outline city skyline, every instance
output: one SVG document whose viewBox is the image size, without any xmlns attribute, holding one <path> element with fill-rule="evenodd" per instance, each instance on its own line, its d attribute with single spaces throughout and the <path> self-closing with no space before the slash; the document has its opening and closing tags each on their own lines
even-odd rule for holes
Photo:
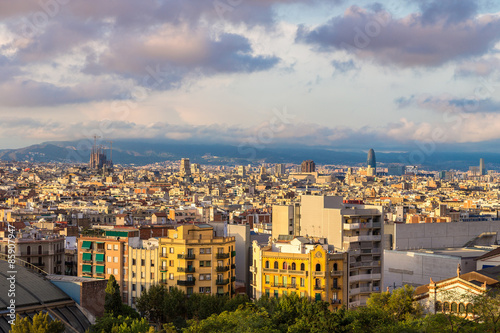
<svg viewBox="0 0 500 333">
<path fill-rule="evenodd" d="M 47 141 L 88 139 L 93 137 L 169 139 L 199 142 L 241 143 L 255 141 L 260 145 L 303 144 L 351 148 L 373 146 L 377 152 L 386 149 L 415 149 L 416 142 L 430 142 L 444 148 L 449 146 L 494 149 L 500 138 L 497 91 L 498 41 L 500 37 L 499 5 L 486 1 L 412 1 L 406 4 L 380 4 L 368 1 L 260 2 L 232 1 L 201 2 L 194 6 L 178 3 L 125 1 L 120 8 L 107 4 L 90 4 L 80 1 L 64 2 L 53 0 L 42 5 L 34 1 L 17 4 L 0 4 L 0 107 L 2 111 L 1 148 L 18 148 Z"/>
</svg>

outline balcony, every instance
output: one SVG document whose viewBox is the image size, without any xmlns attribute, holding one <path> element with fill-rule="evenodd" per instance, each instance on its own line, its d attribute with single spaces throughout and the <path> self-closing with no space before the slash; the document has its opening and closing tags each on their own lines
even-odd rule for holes
<svg viewBox="0 0 500 333">
<path fill-rule="evenodd" d="M 225 285 L 229 283 L 229 279 L 216 279 L 216 285 Z"/>
<path fill-rule="evenodd" d="M 232 277 L 231 278 L 231 282 L 234 282 L 236 279 L 236 277 L 234 276 Z"/>
<path fill-rule="evenodd" d="M 325 277 L 325 272 L 323 271 L 316 271 L 311 274 L 315 277 Z"/>
<path fill-rule="evenodd" d="M 330 274 L 332 277 L 335 276 L 341 276 L 343 275 L 343 271 L 341 270 L 335 270 L 337 271 L 332 270 L 330 273 Z"/>
<path fill-rule="evenodd" d="M 381 274 L 379 273 L 375 273 L 373 274 L 362 274 L 351 276 L 349 276 L 349 282 L 352 283 L 360 281 L 381 280 Z"/>
<path fill-rule="evenodd" d="M 235 257 L 236 255 L 236 251 L 231 251 L 231 257 Z"/>
<path fill-rule="evenodd" d="M 177 271 L 180 272 L 186 272 L 190 273 L 195 272 L 195 267 L 191 266 L 187 266 L 189 267 L 177 267 Z"/>
<path fill-rule="evenodd" d="M 263 272 L 268 273 L 277 273 L 280 271 L 277 269 L 263 268 Z"/>
<path fill-rule="evenodd" d="M 177 257 L 179 259 L 184 259 L 191 260 L 195 259 L 195 255 L 193 254 L 178 254 Z"/>
<path fill-rule="evenodd" d="M 163 258 L 168 258 L 168 254 L 166 253 L 160 253 L 160 257 Z"/>
<path fill-rule="evenodd" d="M 332 299 L 331 302 L 331 304 L 341 304 L 341 299 Z"/>
<path fill-rule="evenodd" d="M 271 283 L 271 287 L 276 288 L 281 288 L 283 285 L 279 283 Z"/>
<path fill-rule="evenodd" d="M 295 284 L 288 284 L 283 287 L 285 287 L 291 289 L 296 289 L 297 287 L 298 286 L 294 283 Z"/>
<path fill-rule="evenodd" d="M 105 248 L 98 248 L 94 251 L 101 253 L 104 253 L 105 252 Z"/>
<path fill-rule="evenodd" d="M 350 243 L 354 242 L 373 241 L 381 241 L 381 235 L 361 235 L 357 236 L 345 236 L 344 238 L 344 242 L 350 242 Z"/>
<path fill-rule="evenodd" d="M 229 266 L 216 266 L 216 272 L 225 272 L 229 270 Z"/>
<path fill-rule="evenodd" d="M 226 293 L 222 292 L 223 293 L 217 292 L 216 295 L 220 297 L 227 296 L 229 296 L 229 292 L 224 292 Z"/>
<path fill-rule="evenodd" d="M 230 255 L 229 253 L 217 253 L 216 255 L 216 259 L 228 259 Z"/>
<path fill-rule="evenodd" d="M 231 264 L 231 269 L 235 269 L 236 267 L 236 265 L 235 264 Z"/>
<path fill-rule="evenodd" d="M 352 230 L 359 229 L 360 225 L 359 223 L 344 223 L 343 226 L 343 230 Z"/>
<path fill-rule="evenodd" d="M 257 273 L 257 267 L 251 266 L 250 265 L 249 271 L 252 273 Z"/>
<path fill-rule="evenodd" d="M 183 280 L 177 280 L 177 285 L 180 286 L 194 286 L 195 284 L 195 278 L 191 278 L 193 279 Z"/>
<path fill-rule="evenodd" d="M 159 282 L 163 284 L 167 284 L 167 279 L 160 279 Z"/>
<path fill-rule="evenodd" d="M 324 286 L 316 286 L 318 285 L 314 286 L 314 290 L 322 291 L 326 289 L 325 288 Z"/>
<path fill-rule="evenodd" d="M 167 266 L 160 266 L 159 270 L 160 268 L 160 272 L 166 272 L 167 270 Z"/>
</svg>

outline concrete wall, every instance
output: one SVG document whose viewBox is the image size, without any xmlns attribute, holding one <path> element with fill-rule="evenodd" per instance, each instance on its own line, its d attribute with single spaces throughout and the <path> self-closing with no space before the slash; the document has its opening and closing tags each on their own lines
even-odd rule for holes
<svg viewBox="0 0 500 333">
<path fill-rule="evenodd" d="M 389 286 L 391 291 L 395 285 L 398 288 L 405 284 L 416 286 L 429 284 L 431 276 L 434 281 L 438 281 L 450 278 L 457 275 L 457 265 L 461 263 L 461 274 L 476 270 L 474 260 L 469 258 L 460 259 L 460 257 L 403 251 L 398 251 L 384 250 L 383 275 L 383 292 Z"/>
<path fill-rule="evenodd" d="M 397 224 L 394 225 L 393 244 L 393 250 L 403 250 L 424 248 L 431 249 L 451 247 L 462 247 L 470 240 L 484 232 L 498 232 L 497 237 L 497 242 L 500 235 L 500 221 L 484 221 L 482 222 L 459 222 L 441 223 Z"/>
<path fill-rule="evenodd" d="M 104 312 L 105 291 L 107 284 L 108 280 L 97 281 L 85 282 L 81 283 L 80 296 L 80 305 L 87 310 L 93 315 L 97 317 L 102 316 Z"/>
<path fill-rule="evenodd" d="M 482 260 L 478 260 L 476 263 L 476 269 L 479 270 L 483 269 L 483 265 L 484 266 L 488 267 L 500 265 L 500 255 L 492 257 Z"/>
<path fill-rule="evenodd" d="M 272 238 L 277 240 L 279 235 L 290 235 L 290 231 L 294 230 L 293 229 L 294 207 L 293 205 L 273 205 L 272 214 Z M 290 227 L 290 222 L 292 222 L 292 227 Z"/>
</svg>

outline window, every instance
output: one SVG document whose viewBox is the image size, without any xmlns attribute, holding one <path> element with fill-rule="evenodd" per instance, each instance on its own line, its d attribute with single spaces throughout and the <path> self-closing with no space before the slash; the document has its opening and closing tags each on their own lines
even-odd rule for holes
<svg viewBox="0 0 500 333">
<path fill-rule="evenodd" d="M 150 263 L 151 267 L 154 267 L 155 266 L 154 261 L 155 260 L 151 260 L 151 265 Z"/>
<path fill-rule="evenodd" d="M 274 263 L 274 269 L 278 269 L 279 267 L 278 263 L 276 260 Z"/>
<path fill-rule="evenodd" d="M 318 272 L 321 271 L 321 264 L 317 263 L 319 264 L 316 264 L 316 269 L 314 269 Z"/>
<path fill-rule="evenodd" d="M 172 273 L 169 274 L 169 279 L 172 280 L 174 280 L 174 274 Z"/>
<path fill-rule="evenodd" d="M 466 310 L 467 314 L 472 314 L 473 312 L 473 306 L 470 302 L 468 305 L 467 303 Z"/>
<path fill-rule="evenodd" d="M 204 249 L 205 250 L 204 248 L 200 248 L 200 254 L 204 254 L 205 253 Z M 202 288 L 204 287 L 200 287 L 200 291 Z M 200 292 L 202 292 L 201 290 Z"/>
<path fill-rule="evenodd" d="M 305 297 L 305 292 L 300 292 L 300 297 Z"/>
<path fill-rule="evenodd" d="M 338 264 L 336 263 L 334 263 L 333 268 L 334 271 L 337 271 L 338 269 Z"/>
<path fill-rule="evenodd" d="M 275 275 L 274 278 L 274 286 L 279 286 L 279 276 Z"/>
<path fill-rule="evenodd" d="M 315 301 L 321 301 L 321 293 L 316 293 L 315 296 Z"/>
<path fill-rule="evenodd" d="M 136 291 L 136 285 L 134 284 L 132 284 L 132 291 Z"/>
<path fill-rule="evenodd" d="M 206 248 L 205 250 L 205 254 L 211 254 L 211 248 Z"/>
<path fill-rule="evenodd" d="M 143 270 L 141 273 L 141 278 L 144 279 L 145 277 L 145 273 Z"/>
<path fill-rule="evenodd" d="M 303 263 L 301 263 L 300 268 L 301 271 L 304 271 L 305 269 L 305 264 Z"/>
<path fill-rule="evenodd" d="M 112 269 L 110 268 L 108 268 L 107 271 L 108 274 L 112 274 Z"/>
<path fill-rule="evenodd" d="M 303 287 L 305 286 L 305 282 L 304 278 L 300 278 L 300 286 Z"/>
<path fill-rule="evenodd" d="M 282 295 L 287 295 L 287 291 L 285 290 L 283 290 Z"/>
<path fill-rule="evenodd" d="M 205 267 L 211 267 L 211 261 L 206 261 L 205 263 Z"/>
<path fill-rule="evenodd" d="M 277 298 L 279 297 L 279 293 L 278 290 L 275 290 L 274 293 L 274 297 Z"/>
<path fill-rule="evenodd" d="M 337 300 L 338 299 L 338 295 L 337 292 L 333 292 L 332 295 L 332 300 Z"/>
<path fill-rule="evenodd" d="M 38 254 L 42 254 L 42 247 L 40 244 L 38 247 Z"/>
<path fill-rule="evenodd" d="M 199 293 L 205 293 L 205 287 L 199 287 Z"/>
<path fill-rule="evenodd" d="M 174 248 L 172 247 L 169 248 L 170 253 L 174 253 Z"/>
<path fill-rule="evenodd" d="M 145 260 L 143 259 L 141 259 L 141 266 L 145 266 Z"/>
<path fill-rule="evenodd" d="M 193 287 L 188 287 L 187 290 L 187 295 L 189 296 L 193 294 Z"/>
<path fill-rule="evenodd" d="M 174 260 L 169 260 L 169 266 L 172 267 L 174 266 Z"/>
<path fill-rule="evenodd" d="M 118 244 L 114 244 L 114 250 L 118 250 L 119 247 Z"/>
<path fill-rule="evenodd" d="M 291 270 L 295 270 L 294 271 L 296 270 L 296 265 L 297 264 L 293 263 L 291 265 Z"/>
<path fill-rule="evenodd" d="M 205 287 L 205 292 L 207 293 L 211 293 L 211 287 Z"/>
<path fill-rule="evenodd" d="M 132 259 L 132 265 L 134 265 L 135 267 L 136 263 L 136 259 Z"/>
<path fill-rule="evenodd" d="M 451 312 L 457 312 L 457 303 L 453 302 L 451 305 Z"/>
<path fill-rule="evenodd" d="M 136 273 L 134 272 L 132 272 L 132 278 L 135 278 L 136 277 Z"/>
<path fill-rule="evenodd" d="M 141 291 L 142 293 L 145 289 L 145 286 L 143 285 L 141 285 Z"/>
<path fill-rule="evenodd" d="M 291 277 L 291 283 L 294 287 L 296 284 L 296 278 L 295 277 Z"/>
<path fill-rule="evenodd" d="M 449 312 L 450 308 L 450 306 L 448 302 L 444 302 L 443 308 L 444 312 Z"/>
<path fill-rule="evenodd" d="M 205 277 L 206 280 L 211 280 L 211 274 L 206 274 Z"/>
<path fill-rule="evenodd" d="M 282 266 L 285 271 L 288 267 L 287 263 L 285 262 L 283 262 Z"/>
<path fill-rule="evenodd" d="M 117 275 L 118 273 L 118 269 L 115 268 L 114 270 L 114 274 Z"/>
<path fill-rule="evenodd" d="M 268 298 L 270 295 L 270 290 L 269 289 L 265 289 L 265 294 Z"/>
<path fill-rule="evenodd" d="M 265 283 L 268 284 L 270 283 L 270 276 L 269 275 L 265 275 Z"/>
<path fill-rule="evenodd" d="M 437 301 L 435 305 L 435 311 L 438 312 L 442 312 L 442 303 L 438 301 Z"/>
<path fill-rule="evenodd" d="M 111 244 L 107 244 L 107 248 L 108 250 L 112 250 L 112 245 Z"/>
<path fill-rule="evenodd" d="M 202 274 L 199 275 L 199 279 L 200 281 L 204 280 L 204 275 Z"/>
<path fill-rule="evenodd" d="M 111 256 L 107 256 L 107 262 L 112 262 L 112 257 Z"/>
<path fill-rule="evenodd" d="M 265 264 L 265 268 L 269 269 L 269 261 L 266 261 Z"/>
<path fill-rule="evenodd" d="M 114 262 L 117 263 L 119 262 L 119 258 L 118 257 L 114 257 Z"/>
</svg>

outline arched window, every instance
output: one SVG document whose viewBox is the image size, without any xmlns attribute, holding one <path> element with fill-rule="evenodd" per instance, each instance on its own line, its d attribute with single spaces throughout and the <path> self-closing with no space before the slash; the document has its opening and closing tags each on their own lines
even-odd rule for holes
<svg viewBox="0 0 500 333">
<path fill-rule="evenodd" d="M 40 244 L 38 247 L 38 254 L 42 254 L 42 247 Z"/>
<path fill-rule="evenodd" d="M 435 311 L 438 312 L 442 312 L 442 303 L 438 301 L 437 301 L 435 305 Z"/>
<path fill-rule="evenodd" d="M 303 263 L 301 263 L 300 268 L 301 271 L 304 271 L 305 269 L 305 264 Z"/>
<path fill-rule="evenodd" d="M 30 255 L 31 253 L 31 246 L 27 246 L 27 255 Z"/>
<path fill-rule="evenodd" d="M 295 272 L 296 268 L 296 264 L 293 262 L 291 265 L 291 270 L 294 270 Z"/>
<path fill-rule="evenodd" d="M 338 269 L 338 264 L 336 263 L 334 263 L 333 268 L 334 271 L 337 271 Z"/>
<path fill-rule="evenodd" d="M 470 304 L 467 304 L 466 308 L 466 312 L 469 316 L 469 314 L 473 314 L 473 307 L 472 303 L 468 303 Z"/>
<path fill-rule="evenodd" d="M 274 264 L 274 269 L 278 269 L 279 267 L 279 265 L 277 261 L 275 261 Z"/>
<path fill-rule="evenodd" d="M 265 264 L 265 268 L 267 268 L 268 270 L 269 266 L 269 261 L 266 261 Z"/>
<path fill-rule="evenodd" d="M 453 302 L 451 304 L 451 311 L 452 313 L 456 313 L 457 311 L 457 303 Z"/>
<path fill-rule="evenodd" d="M 460 303 L 459 306 L 459 312 L 461 313 L 465 313 L 465 305 L 464 303 Z"/>
<path fill-rule="evenodd" d="M 317 263 L 319 264 L 316 264 L 316 270 L 317 272 L 321 271 L 321 264 Z"/>
<path fill-rule="evenodd" d="M 282 267 L 284 268 L 281 268 L 285 270 L 289 267 L 288 266 L 286 262 L 283 262 Z"/>
<path fill-rule="evenodd" d="M 448 302 L 444 302 L 444 304 L 443 308 L 444 312 L 449 312 L 450 310 L 450 306 Z"/>
</svg>

